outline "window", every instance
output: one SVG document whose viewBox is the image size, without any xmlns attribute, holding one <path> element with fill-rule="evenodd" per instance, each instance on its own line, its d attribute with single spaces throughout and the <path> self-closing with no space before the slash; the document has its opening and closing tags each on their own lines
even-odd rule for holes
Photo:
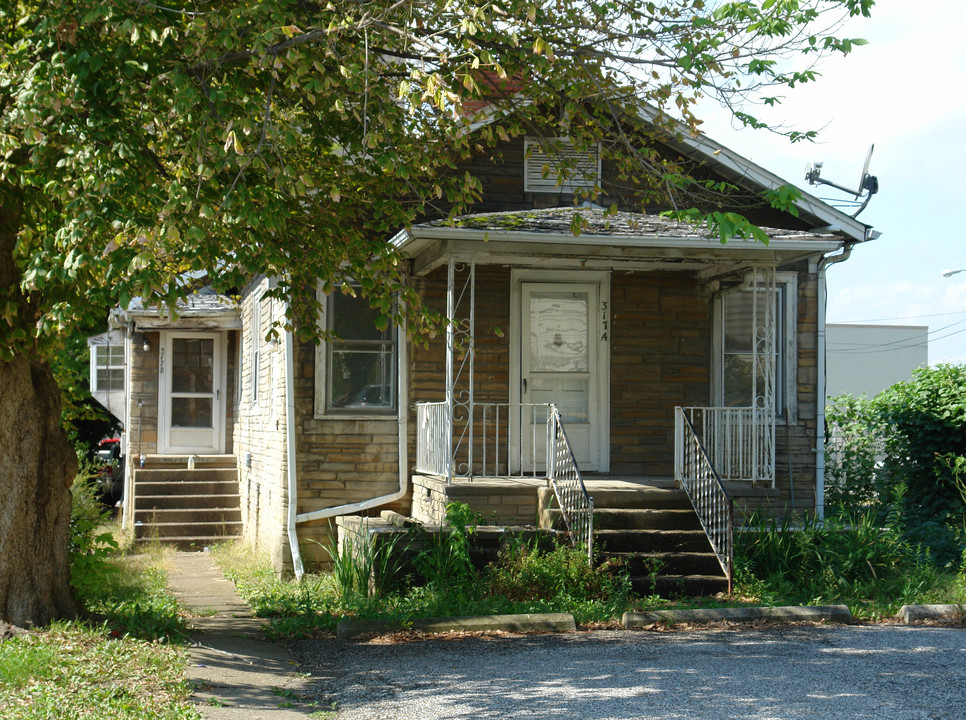
<svg viewBox="0 0 966 720">
<path fill-rule="evenodd" d="M 371 307 L 366 299 L 357 294 L 355 297 L 335 291 L 328 299 L 327 321 L 328 330 L 336 337 L 325 344 L 326 360 L 326 408 L 335 412 L 362 411 L 386 412 L 395 408 L 396 382 L 396 333 L 391 324 L 383 329 L 378 328 L 379 312 Z"/>
<path fill-rule="evenodd" d="M 258 402 L 261 368 L 261 346 L 264 335 L 262 325 L 261 294 L 253 299 L 250 343 L 250 401 L 253 405 Z"/>
<path fill-rule="evenodd" d="M 525 169 L 524 188 L 525 192 L 550 193 L 572 193 L 582 190 L 592 190 L 599 181 L 601 172 L 599 144 L 587 149 L 578 151 L 568 138 L 555 138 L 542 140 L 535 138 L 525 138 Z"/>
<path fill-rule="evenodd" d="M 754 311 L 754 293 L 749 289 L 735 288 L 718 295 L 715 304 L 715 404 L 730 407 L 747 407 L 753 405 L 754 341 L 753 315 Z M 795 388 L 795 310 L 794 275 L 779 273 L 777 279 L 775 302 L 776 333 L 775 338 L 775 411 L 779 418 L 794 410 Z M 759 372 L 756 387 L 763 388 L 763 378 Z"/>
<path fill-rule="evenodd" d="M 120 344 L 92 345 L 91 392 L 119 391 L 124 389 L 124 347 Z"/>
</svg>

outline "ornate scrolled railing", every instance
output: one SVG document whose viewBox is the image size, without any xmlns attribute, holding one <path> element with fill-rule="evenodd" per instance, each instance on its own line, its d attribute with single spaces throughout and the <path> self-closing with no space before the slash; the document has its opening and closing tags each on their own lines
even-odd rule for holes
<svg viewBox="0 0 966 720">
<path fill-rule="evenodd" d="M 456 405 L 451 409 L 446 401 L 416 403 L 417 419 L 416 472 L 444 477 L 449 481 L 460 479 L 512 477 L 545 477 L 545 467 L 550 445 L 548 433 L 551 405 L 546 403 L 475 403 L 471 406 Z"/>
<path fill-rule="evenodd" d="M 675 439 L 676 449 L 675 478 L 686 491 L 714 552 L 727 578 L 729 593 L 733 583 L 733 537 L 734 503 L 721 481 L 710 458 L 685 409 L 679 407 L 675 409 L 676 431 Z"/>
</svg>

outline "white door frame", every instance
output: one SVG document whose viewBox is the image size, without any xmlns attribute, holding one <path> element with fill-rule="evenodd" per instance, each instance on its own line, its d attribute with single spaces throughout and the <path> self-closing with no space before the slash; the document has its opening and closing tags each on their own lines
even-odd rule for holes
<svg viewBox="0 0 966 720">
<path fill-rule="evenodd" d="M 227 363 L 226 341 L 227 333 L 223 332 L 181 331 L 161 331 L 159 342 L 158 450 L 160 454 L 198 453 L 215 454 L 223 454 L 225 450 L 225 430 Z M 172 439 L 171 428 L 171 376 L 170 369 L 173 341 L 177 338 L 204 339 L 213 339 L 213 375 L 211 444 L 172 444 L 178 441 Z"/>
<path fill-rule="evenodd" d="M 597 312 L 591 312 L 592 325 L 588 330 L 589 337 L 596 337 L 596 378 L 592 378 L 596 395 L 596 408 L 588 408 L 594 419 L 593 423 L 596 461 L 582 465 L 581 470 L 608 472 L 610 467 L 610 328 L 611 322 L 610 273 L 606 271 L 579 271 L 511 269 L 510 305 L 509 370 L 509 402 L 518 404 L 522 402 L 522 352 L 525 345 L 522 338 L 523 320 L 523 284 L 537 283 L 564 288 L 569 284 L 593 285 L 597 287 Z M 517 446 L 511 448 L 511 458 L 522 458 L 522 453 L 519 444 L 522 440 L 522 430 L 511 426 L 512 440 Z"/>
</svg>

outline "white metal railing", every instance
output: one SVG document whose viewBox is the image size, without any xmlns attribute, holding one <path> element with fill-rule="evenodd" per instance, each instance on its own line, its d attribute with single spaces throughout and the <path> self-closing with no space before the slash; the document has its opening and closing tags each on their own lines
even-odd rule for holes
<svg viewBox="0 0 966 720">
<path fill-rule="evenodd" d="M 458 407 L 451 416 L 448 402 L 416 402 L 417 423 L 416 472 L 443 477 L 449 482 L 456 478 L 531 477 L 546 478 L 553 488 L 572 542 L 587 547 L 589 561 L 593 561 L 593 502 L 584 484 L 557 407 L 551 404 L 477 403 L 471 409 Z"/>
<path fill-rule="evenodd" d="M 675 478 L 687 492 L 689 498 L 728 581 L 728 592 L 732 591 L 733 571 L 733 537 L 734 503 L 721 481 L 699 435 L 684 408 L 677 407 L 676 412 L 676 429 L 680 430 L 676 437 L 676 454 L 680 460 L 675 469 Z"/>
<path fill-rule="evenodd" d="M 456 478 L 519 477 L 546 477 L 548 450 L 552 445 L 549 433 L 552 404 L 502 403 L 476 403 L 471 406 L 455 406 L 451 414 L 448 404 L 444 402 L 416 402 L 417 422 L 416 472 L 444 477 L 451 481 Z"/>
<path fill-rule="evenodd" d="M 701 439 L 705 451 L 718 474 L 724 480 L 748 481 L 753 483 L 774 486 L 775 480 L 774 435 L 774 413 L 752 407 L 676 408 L 676 444 L 684 431 L 682 419 L 686 418 Z M 676 449 L 675 458 L 676 469 L 680 459 L 680 451 Z"/>
<path fill-rule="evenodd" d="M 548 421 L 549 430 L 548 434 L 551 444 L 547 474 L 553 488 L 572 542 L 575 547 L 583 545 L 588 553 L 588 562 L 593 566 L 593 499 L 588 493 L 583 481 L 557 407 L 552 404 Z"/>
</svg>

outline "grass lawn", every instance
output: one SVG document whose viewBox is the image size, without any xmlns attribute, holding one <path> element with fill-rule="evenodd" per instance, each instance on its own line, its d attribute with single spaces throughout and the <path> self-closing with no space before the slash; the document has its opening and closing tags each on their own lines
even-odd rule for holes
<svg viewBox="0 0 966 720">
<path fill-rule="evenodd" d="M 0 639 L 0 716 L 6 720 L 50 719 L 119 720 L 131 719 L 196 720 L 202 717 L 188 700 L 192 689 L 185 679 L 188 655 L 177 605 L 166 591 L 161 554 L 146 556 L 122 556 L 106 560 L 98 570 L 99 583 L 92 583 L 82 599 L 92 617 L 84 621 L 62 622 L 20 636 Z"/>
</svg>

